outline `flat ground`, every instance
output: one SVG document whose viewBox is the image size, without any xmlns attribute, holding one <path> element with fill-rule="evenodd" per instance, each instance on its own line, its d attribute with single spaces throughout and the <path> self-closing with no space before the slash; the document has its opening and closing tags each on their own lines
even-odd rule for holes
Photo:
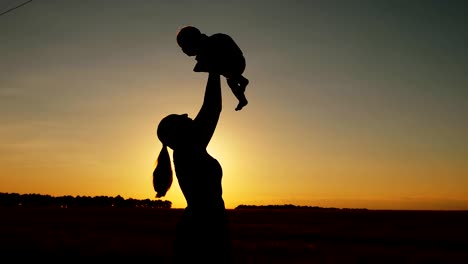
<svg viewBox="0 0 468 264">
<path fill-rule="evenodd" d="M 321 211 L 302 209 L 243 209 L 229 211 L 234 254 L 234 263 L 309 263 L 379 263 L 468 263 L 468 211 L 355 211 L 351 210 Z M 22 260 L 44 261 L 89 260 L 128 261 L 132 263 L 171 263 L 172 257 L 171 244 L 174 238 L 175 226 L 182 212 L 180 209 L 70 208 L 66 209 L 52 208 L 0 208 L 0 256 L 12 263 Z"/>
</svg>

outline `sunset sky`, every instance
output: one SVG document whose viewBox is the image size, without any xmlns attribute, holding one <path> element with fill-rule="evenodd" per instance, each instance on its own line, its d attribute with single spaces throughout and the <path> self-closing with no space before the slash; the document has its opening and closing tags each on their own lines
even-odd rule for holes
<svg viewBox="0 0 468 264">
<path fill-rule="evenodd" d="M 240 111 L 234 111 L 237 101 L 222 78 L 223 110 L 218 127 L 208 149 L 223 167 L 223 196 L 228 209 L 241 204 L 288 204 L 333 207 L 354 207 L 376 209 L 468 209 L 468 31 L 467 4 L 463 1 L 185 1 L 73 1 L 35 0 L 0 17 L 0 192 L 84 196 L 121 196 L 125 198 L 156 199 L 152 184 L 152 173 L 161 145 L 156 136 L 156 127 L 161 118 L 172 113 L 187 113 L 194 118 L 201 105 L 208 74 L 192 72 L 195 60 L 182 53 L 175 40 L 177 30 L 183 25 L 194 25 L 208 35 L 221 32 L 231 35 L 244 52 L 247 62 L 245 75 L 250 81 L 246 94 L 250 104 Z M 186 204 L 176 179 L 164 200 L 170 200 L 175 208 L 184 208 Z M 0 0 L 0 13 L 25 1 Z"/>
</svg>

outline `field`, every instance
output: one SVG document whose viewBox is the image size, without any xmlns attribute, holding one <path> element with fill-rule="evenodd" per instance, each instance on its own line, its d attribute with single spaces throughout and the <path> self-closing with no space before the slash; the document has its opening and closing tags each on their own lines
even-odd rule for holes
<svg viewBox="0 0 468 264">
<path fill-rule="evenodd" d="M 229 210 L 234 256 L 234 263 L 356 263 L 468 263 L 468 211 L 395 211 L 363 210 L 257 209 L 244 209 L 240 210 Z M 171 263 L 172 255 L 171 243 L 174 238 L 175 225 L 183 210 L 178 209 L 99 208 L 44 208 L 2 207 L 0 211 L 0 255 L 12 262 L 17 262 L 31 259 L 35 261 L 99 260 L 113 261 L 118 260 L 134 263 Z"/>
</svg>

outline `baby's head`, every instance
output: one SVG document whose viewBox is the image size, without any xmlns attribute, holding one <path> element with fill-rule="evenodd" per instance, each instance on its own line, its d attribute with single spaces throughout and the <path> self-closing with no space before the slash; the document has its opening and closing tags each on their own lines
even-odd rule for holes
<svg viewBox="0 0 468 264">
<path fill-rule="evenodd" d="M 195 27 L 191 26 L 185 26 L 180 29 L 177 34 L 177 42 L 180 47 L 181 47 L 183 52 L 189 56 L 194 56 L 197 54 L 197 50 L 200 39 L 202 35 L 200 31 L 200 30 Z"/>
</svg>

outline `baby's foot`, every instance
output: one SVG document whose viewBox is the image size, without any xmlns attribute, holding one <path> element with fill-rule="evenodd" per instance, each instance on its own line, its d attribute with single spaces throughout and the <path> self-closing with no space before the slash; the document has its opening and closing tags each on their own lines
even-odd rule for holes
<svg viewBox="0 0 468 264">
<path fill-rule="evenodd" d="M 248 104 L 248 101 L 245 99 L 241 99 L 243 100 L 240 100 L 236 108 L 234 109 L 237 111 L 241 110 L 242 108 Z"/>
</svg>

